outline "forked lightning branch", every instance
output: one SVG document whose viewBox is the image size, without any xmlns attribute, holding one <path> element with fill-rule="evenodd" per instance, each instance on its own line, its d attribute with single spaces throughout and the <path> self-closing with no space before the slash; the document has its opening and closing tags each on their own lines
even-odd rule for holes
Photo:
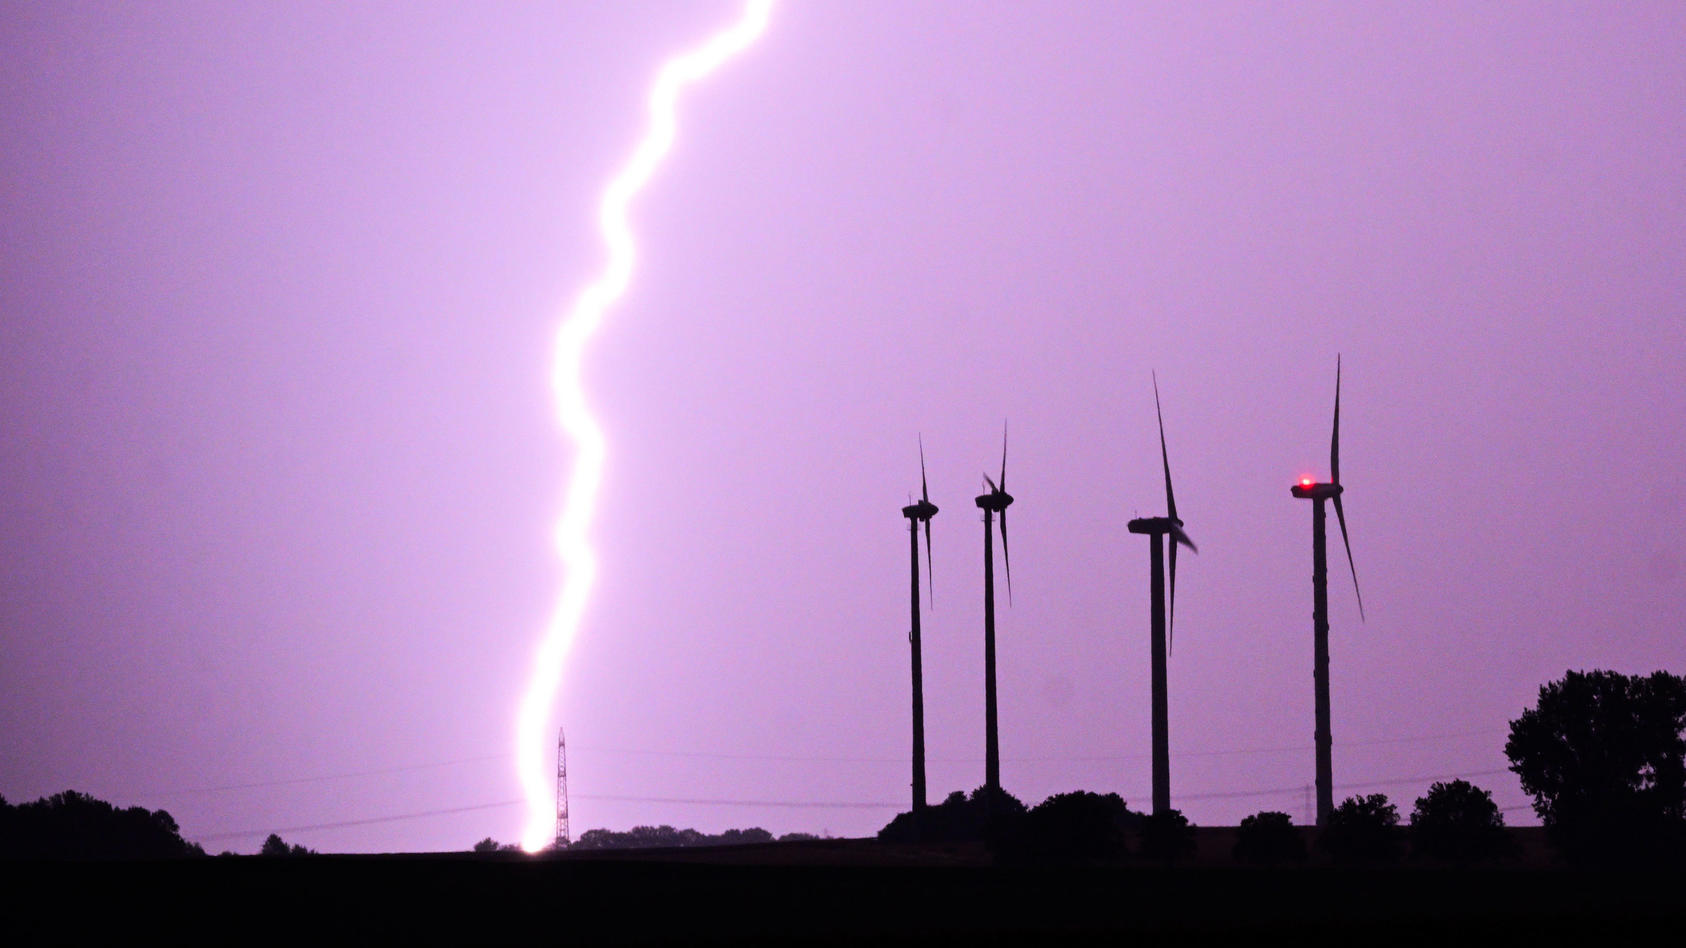
<svg viewBox="0 0 1686 948">
<path fill-rule="evenodd" d="M 669 59 L 660 67 L 648 99 L 648 127 L 632 154 L 604 190 L 597 220 L 609 256 L 603 272 L 581 291 L 556 332 L 551 379 L 558 423 L 575 448 L 574 463 L 554 537 L 563 570 L 562 590 L 534 656 L 530 681 L 518 711 L 516 761 L 527 812 L 521 845 L 530 853 L 550 845 L 555 835 L 553 791 L 547 768 L 552 715 L 567 653 L 578 633 L 595 575 L 595 559 L 588 537 L 604 466 L 606 446 L 604 434 L 589 410 L 580 378 L 584 347 L 610 308 L 627 291 L 633 272 L 636 251 L 627 211 L 673 146 L 677 125 L 676 108 L 680 94 L 750 47 L 766 28 L 774 0 L 749 0 L 737 21 L 696 46 Z"/>
</svg>

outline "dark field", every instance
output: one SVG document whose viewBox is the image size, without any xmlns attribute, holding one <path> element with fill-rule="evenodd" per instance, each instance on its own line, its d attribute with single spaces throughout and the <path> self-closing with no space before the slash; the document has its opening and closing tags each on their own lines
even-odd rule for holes
<svg viewBox="0 0 1686 948">
<path fill-rule="evenodd" d="M 316 943 L 333 940 L 475 943 L 537 940 L 557 944 L 666 943 L 1077 944 L 1106 943 L 1251 944 L 1269 936 L 1357 943 L 1598 944 L 1667 933 L 1659 944 L 1675 944 L 1686 920 L 1686 876 L 1678 873 L 1583 873 L 1544 865 L 1544 852 L 1526 841 L 1523 859 L 1498 867 L 1464 871 L 1417 866 L 1360 870 L 1318 865 L 1272 870 L 1220 865 L 1230 830 L 1202 830 L 1201 851 L 1191 863 L 1170 868 L 1137 863 L 1088 867 L 995 867 L 978 848 L 886 846 L 862 839 L 713 849 L 577 854 L 542 860 L 511 854 L 328 856 L 286 859 L 239 857 L 152 863 L 14 863 L 0 943 L 127 942 L 147 935 L 171 943 L 215 941 Z"/>
</svg>

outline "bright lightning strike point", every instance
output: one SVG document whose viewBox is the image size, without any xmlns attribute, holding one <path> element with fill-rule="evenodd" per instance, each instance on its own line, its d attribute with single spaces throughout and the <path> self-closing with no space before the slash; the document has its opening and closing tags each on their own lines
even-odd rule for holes
<svg viewBox="0 0 1686 948">
<path fill-rule="evenodd" d="M 676 102 L 682 89 L 703 79 L 754 43 L 766 28 L 774 0 L 749 0 L 738 20 L 694 48 L 667 60 L 658 72 L 648 100 L 648 128 L 629 159 L 607 186 L 599 206 L 599 226 L 609 254 L 605 270 L 579 294 L 556 335 L 551 380 L 558 422 L 576 448 L 574 467 L 553 539 L 564 568 L 563 585 L 556 608 L 535 653 L 530 683 L 518 711 L 516 756 L 518 777 L 529 809 L 521 843 L 528 852 L 540 851 L 554 842 L 554 803 L 544 755 L 564 660 L 578 632 L 595 573 L 595 559 L 588 535 L 607 450 L 602 430 L 588 410 L 581 380 L 581 365 L 585 343 L 601 323 L 606 310 L 625 293 L 631 280 L 635 251 L 627 210 L 671 149 L 676 135 Z"/>
</svg>

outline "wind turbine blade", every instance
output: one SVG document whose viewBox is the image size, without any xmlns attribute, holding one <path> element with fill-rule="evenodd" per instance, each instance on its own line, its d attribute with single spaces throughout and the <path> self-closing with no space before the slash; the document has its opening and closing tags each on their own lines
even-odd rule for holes
<svg viewBox="0 0 1686 948">
<path fill-rule="evenodd" d="M 1005 475 L 1007 451 L 1007 423 L 1004 419 L 1003 434 L 1003 450 L 1001 471 L 1000 478 L 1000 490 L 1005 492 L 1006 488 L 1006 480 Z"/>
<path fill-rule="evenodd" d="M 928 487 L 926 477 L 925 459 L 923 454 L 922 439 L 922 434 L 919 439 L 919 443 L 921 466 L 922 498 L 925 502 L 929 504 Z"/>
<path fill-rule="evenodd" d="M 1336 495 L 1332 499 L 1339 524 L 1351 571 L 1361 615 L 1361 621 L 1365 621 L 1365 617 L 1361 593 L 1359 587 L 1349 542 L 1343 508 L 1340 495 Z"/>
<path fill-rule="evenodd" d="M 1008 544 L 1006 509 L 1004 507 L 1000 513 L 999 523 L 1002 540 L 1003 553 L 1009 596 L 1009 605 L 1012 605 L 1012 589 L 1010 563 L 1010 554 Z"/>
<path fill-rule="evenodd" d="M 934 612 L 934 586 L 931 557 L 931 524 L 930 519 L 926 519 L 924 523 L 926 538 L 927 561 L 928 573 L 927 588 L 931 606 Z"/>
<path fill-rule="evenodd" d="M 1162 414 L 1160 406 L 1155 372 L 1153 381 L 1156 407 L 1156 415 L 1158 419 L 1162 451 L 1162 457 L 1167 497 L 1167 516 L 1173 521 L 1178 521 L 1175 503 L 1165 438 Z"/>
<path fill-rule="evenodd" d="M 1168 639 L 1168 652 L 1174 652 L 1174 621 L 1177 553 L 1178 544 L 1174 538 L 1169 538 L 1168 574 L 1169 584 L 1168 596 L 1169 602 L 1167 623 Z M 1150 538 L 1156 544 L 1160 541 L 1156 535 Z"/>
<path fill-rule="evenodd" d="M 1337 384 L 1335 401 L 1333 430 L 1331 442 L 1331 483 L 1340 485 L 1339 463 L 1340 379 L 1341 372 L 1340 365 L 1340 355 L 1337 354 Z"/>
<path fill-rule="evenodd" d="M 1000 492 L 1000 489 L 993 480 L 990 479 L 986 472 L 983 476 L 985 482 L 989 487 L 992 492 Z"/>
<path fill-rule="evenodd" d="M 1190 548 L 1193 552 L 1198 553 L 1197 547 L 1190 537 L 1180 527 L 1172 526 L 1171 535 L 1176 543 Z"/>
</svg>

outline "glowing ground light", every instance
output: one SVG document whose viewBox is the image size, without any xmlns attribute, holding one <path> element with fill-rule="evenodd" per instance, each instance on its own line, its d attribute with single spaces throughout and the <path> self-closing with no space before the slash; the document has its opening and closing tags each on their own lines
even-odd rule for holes
<svg viewBox="0 0 1686 948">
<path fill-rule="evenodd" d="M 563 662 L 577 633 L 596 570 L 588 533 L 605 457 L 605 437 L 587 407 L 580 377 L 583 348 L 609 308 L 628 289 L 634 261 L 634 243 L 626 211 L 672 147 L 676 134 L 676 102 L 682 89 L 704 78 L 751 45 L 765 31 L 773 0 L 749 0 L 738 20 L 694 48 L 667 60 L 658 72 L 648 100 L 649 125 L 631 157 L 606 187 L 599 208 L 599 226 L 609 254 L 605 270 L 582 291 L 556 333 L 551 380 L 559 425 L 576 447 L 574 466 L 554 538 L 564 570 L 563 586 L 556 608 L 534 655 L 531 679 L 518 711 L 516 756 L 518 776 L 528 808 L 521 846 L 531 853 L 552 844 L 554 833 L 554 789 L 547 771 L 551 713 L 560 682 Z"/>
</svg>

